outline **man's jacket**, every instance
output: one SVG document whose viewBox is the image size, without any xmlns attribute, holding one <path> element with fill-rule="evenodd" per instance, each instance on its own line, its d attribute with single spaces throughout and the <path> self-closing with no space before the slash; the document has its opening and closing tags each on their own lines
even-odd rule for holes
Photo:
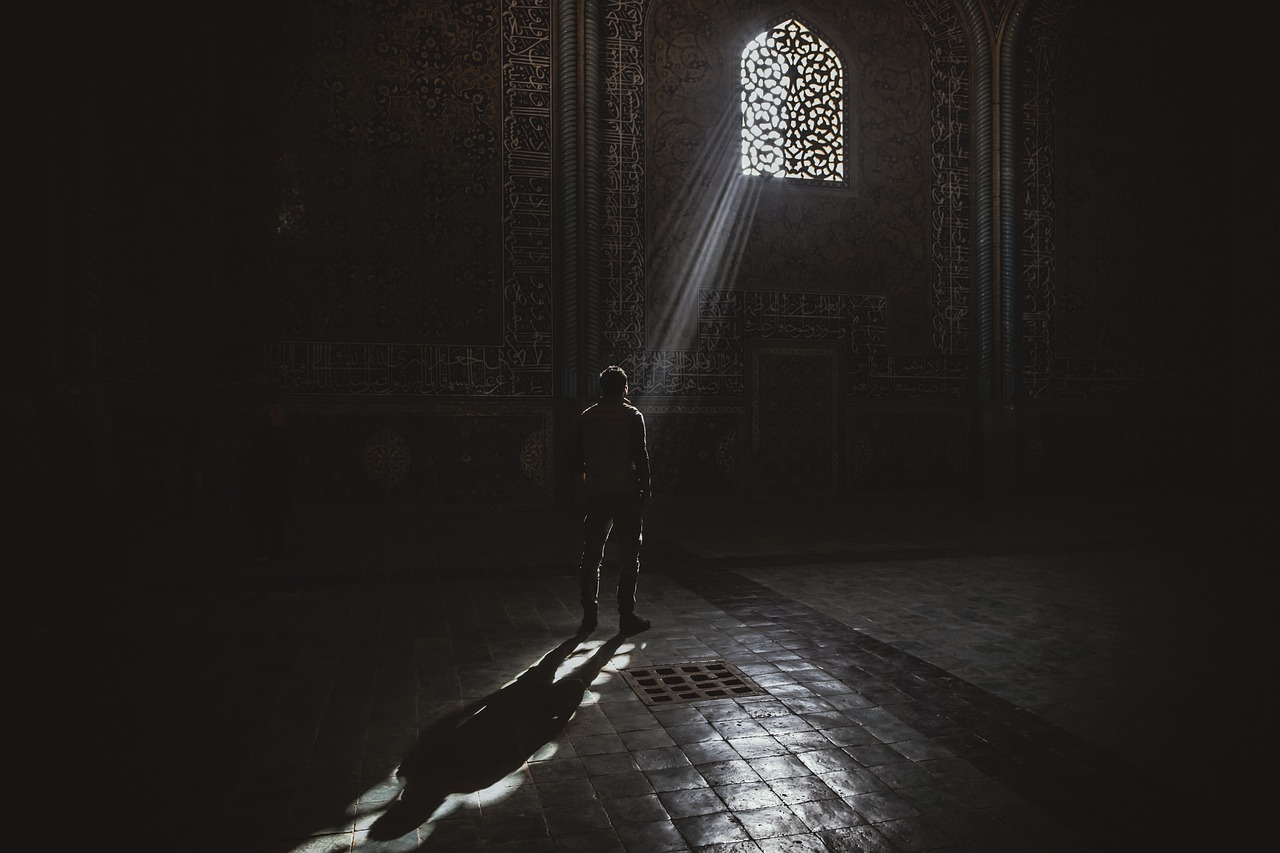
<svg viewBox="0 0 1280 853">
<path fill-rule="evenodd" d="M 591 494 L 624 494 L 650 490 L 650 476 L 645 427 L 643 415 L 623 397 L 605 397 L 585 410 L 580 417 L 574 444 L 574 457 L 580 471 L 584 473 L 587 491 Z"/>
</svg>

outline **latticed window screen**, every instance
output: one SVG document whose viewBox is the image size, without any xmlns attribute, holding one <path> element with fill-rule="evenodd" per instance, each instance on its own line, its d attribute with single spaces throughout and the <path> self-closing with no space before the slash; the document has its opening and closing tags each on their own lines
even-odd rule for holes
<svg viewBox="0 0 1280 853">
<path fill-rule="evenodd" d="M 742 53 L 742 173 L 841 183 L 844 178 L 844 147 L 843 132 L 844 72 L 838 55 L 822 38 L 796 19 L 784 20 L 759 35 L 748 44 Z"/>
</svg>

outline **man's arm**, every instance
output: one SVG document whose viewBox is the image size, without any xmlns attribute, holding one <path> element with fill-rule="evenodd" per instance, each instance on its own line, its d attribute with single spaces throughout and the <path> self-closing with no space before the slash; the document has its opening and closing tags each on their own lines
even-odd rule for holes
<svg viewBox="0 0 1280 853">
<path fill-rule="evenodd" d="M 631 434 L 631 453 L 632 461 L 635 466 L 637 481 L 642 491 L 646 497 L 651 489 L 650 461 L 647 450 L 646 431 L 643 415 L 637 410 L 634 416 Z"/>
</svg>

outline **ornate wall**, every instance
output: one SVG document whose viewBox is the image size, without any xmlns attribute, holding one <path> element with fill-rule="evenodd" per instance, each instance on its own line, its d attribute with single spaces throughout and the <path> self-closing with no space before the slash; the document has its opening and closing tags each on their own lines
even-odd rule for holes
<svg viewBox="0 0 1280 853">
<path fill-rule="evenodd" d="M 1232 411 L 1244 387 L 1252 405 L 1275 393 L 1256 386 L 1258 350 L 1245 357 L 1231 344 L 1237 287 L 1255 288 L 1233 277 L 1225 250 L 1239 226 L 1258 213 L 1236 206 L 1235 109 L 1223 92 L 1247 92 L 1255 83 L 1245 68 L 1260 61 L 1242 41 L 1229 56 L 1203 51 L 1202 23 L 1186 15 L 1156 15 L 1141 7 L 1077 0 L 1037 3 L 1019 38 L 1018 237 L 1017 297 L 1022 425 L 1019 451 L 1024 483 L 1028 487 L 1148 485 L 1186 489 L 1223 482 L 1234 474 L 1229 457 L 1244 439 Z M 1256 433 L 1250 439 L 1257 462 L 1264 445 Z"/>
<path fill-rule="evenodd" d="M 268 3 L 254 8 L 259 20 L 229 24 L 228 73 L 222 106 L 227 128 L 222 160 L 224 251 L 220 388 L 231 391 L 316 392 L 367 395 L 404 394 L 546 397 L 551 393 L 551 28 L 549 0 L 474 1 L 412 4 L 334 3 L 295 9 Z M 245 62 L 242 38 L 264 41 Z"/>
<path fill-rule="evenodd" d="M 623 363 L 649 419 L 659 492 L 692 498 L 797 497 L 778 472 L 804 469 L 814 497 L 900 489 L 972 491 L 992 458 L 1009 455 L 1019 488 L 1165 483 L 1172 464 L 1249 466 L 1272 441 L 1254 415 L 1275 389 L 1268 323 L 1277 297 L 1269 282 L 1273 192 L 1250 169 L 1270 155 L 1251 118 L 1264 108 L 1251 49 L 1210 52 L 1192 19 L 1094 0 L 813 0 L 795 6 L 752 0 L 457 0 L 297 3 L 186 6 L 166 16 L 103 12 L 83 18 L 79 71 L 55 76 L 43 111 L 61 130 L 50 151 L 46 254 L 67 246 L 23 346 L 55 373 L 107 376 L 129 391 L 116 400 L 121 466 L 167 482 L 225 481 L 234 442 L 270 402 L 283 402 L 310 461 L 306 498 L 328 501 L 449 500 L 547 505 L 564 497 L 565 435 L 601 361 Z M 826 186 L 742 178 L 736 165 L 742 47 L 782 16 L 800 16 L 845 64 L 845 180 Z M 161 436 L 178 461 L 157 467 L 153 448 Z"/>
<path fill-rule="evenodd" d="M 1023 390 L 1027 397 L 1185 397 L 1208 378 L 1221 325 L 1223 303 L 1202 298 L 1202 285 L 1215 277 L 1217 248 L 1225 236 L 1225 220 L 1199 212 L 1225 209 L 1226 187 L 1204 164 L 1215 160 L 1213 138 L 1222 116 L 1215 91 L 1216 70 L 1189 67 L 1181 61 L 1192 33 L 1173 16 L 1162 18 L 1088 2 L 1042 4 L 1026 36 L 1022 81 L 1022 200 L 1024 285 L 1021 309 L 1023 321 Z M 1179 105 L 1197 103 L 1201 119 L 1188 127 Z M 1089 23 L 1106 12 L 1109 26 L 1101 29 Z"/>
<path fill-rule="evenodd" d="M 467 0 L 463 2 L 393 3 L 261 4 L 227 24 L 222 105 L 226 134 L 221 152 L 223 264 L 217 391 L 242 400 L 247 393 L 285 401 L 309 465 L 304 490 L 314 500 L 380 500 L 545 503 L 554 495 L 552 394 L 552 29 L 550 0 Z M 455 398 L 458 403 L 426 403 L 423 398 Z"/>
<path fill-rule="evenodd" d="M 806 18 L 842 49 L 849 64 L 850 187 L 835 190 L 791 185 L 729 186 L 739 150 L 731 117 L 739 108 L 737 86 L 742 48 L 780 12 L 774 5 L 747 2 L 649 3 L 634 0 L 607 5 L 605 93 L 608 114 L 606 176 L 606 330 L 612 359 L 631 365 L 641 394 L 741 397 L 745 390 L 745 339 L 842 341 L 849 394 L 965 396 L 968 371 L 967 63 L 960 25 L 949 3 L 808 4 Z M 683 247 L 707 215 L 707 196 L 748 208 L 723 238 Z M 684 323 L 666 348 L 672 305 L 697 324 Z M 710 263 L 712 271 L 690 271 L 690 256 Z"/>
<path fill-rule="evenodd" d="M 608 357 L 632 370 L 634 392 L 655 402 L 674 397 L 693 407 L 712 401 L 733 404 L 740 493 L 763 497 L 784 467 L 778 454 L 799 453 L 799 444 L 781 437 L 808 433 L 810 409 L 774 399 L 776 358 L 752 361 L 751 352 L 794 342 L 838 353 L 836 417 L 822 443 L 820 472 L 807 462 L 809 497 L 834 496 L 873 486 L 864 466 L 853 465 L 844 431 L 881 447 L 894 439 L 859 411 L 867 399 L 966 399 L 971 392 L 970 313 L 969 67 L 961 24 L 950 2 L 807 3 L 801 11 L 748 0 L 619 0 L 606 4 L 603 88 L 607 121 L 604 173 L 605 257 L 603 325 Z M 740 71 L 743 47 L 783 14 L 798 14 L 840 54 L 846 66 L 846 182 L 836 188 L 739 175 Z M 959 467 L 967 472 L 970 440 L 968 418 L 923 410 L 914 416 L 951 432 Z M 914 477 L 912 487 L 954 488 L 964 483 L 948 467 Z M 773 418 L 765 439 L 758 435 L 761 411 Z M 874 488 L 894 487 L 882 477 Z"/>
</svg>

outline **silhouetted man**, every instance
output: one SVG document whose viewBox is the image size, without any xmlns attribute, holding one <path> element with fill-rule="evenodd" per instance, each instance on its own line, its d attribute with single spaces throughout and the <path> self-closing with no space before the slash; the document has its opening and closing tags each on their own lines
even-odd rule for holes
<svg viewBox="0 0 1280 853">
<path fill-rule="evenodd" d="M 581 414 L 574 442 L 574 459 L 580 470 L 585 501 L 584 541 L 579 573 L 583 619 L 578 633 L 589 633 L 597 627 L 600 569 L 611 534 L 620 554 L 620 564 L 616 598 L 620 633 L 631 634 L 649 629 L 651 623 L 635 614 L 640 545 L 642 540 L 642 513 L 650 488 L 650 473 L 643 414 L 624 397 L 629 389 L 627 373 L 618 366 L 608 366 L 599 375 L 601 398 Z"/>
</svg>

